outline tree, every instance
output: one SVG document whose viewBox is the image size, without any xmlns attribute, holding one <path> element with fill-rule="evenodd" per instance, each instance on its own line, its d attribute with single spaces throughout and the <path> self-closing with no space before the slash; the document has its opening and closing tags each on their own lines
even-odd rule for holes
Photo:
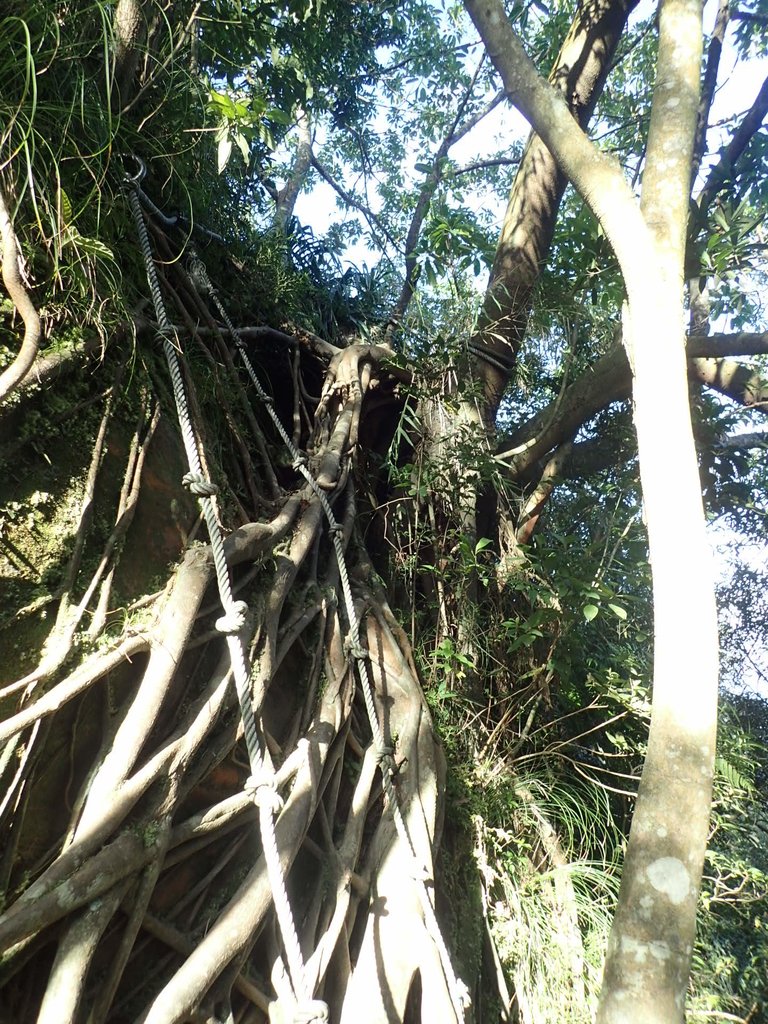
<svg viewBox="0 0 768 1024">
<path fill-rule="evenodd" d="M 719 512 L 760 506 L 765 484 L 745 456 L 724 486 L 730 411 L 707 396 L 715 391 L 759 419 L 765 398 L 759 363 L 734 361 L 766 350 L 748 287 L 761 276 L 765 84 L 706 163 L 719 58 L 733 16 L 737 53 L 760 50 L 761 13 L 720 9 L 703 58 L 702 12 L 694 0 L 663 0 L 657 19 L 627 27 L 632 4 L 504 8 L 499 0 L 446 4 L 174 4 L 29 1 L 2 21 L 0 207 L 3 250 L 4 547 L 10 599 L 5 628 L 3 859 L 2 990 L 8 1019 L 75 1020 L 367 1020 L 535 1019 L 536 978 L 512 938 L 531 906 L 548 907 L 567 990 L 553 1015 L 586 1021 L 597 989 L 582 893 L 610 909 L 615 863 L 631 815 L 621 793 L 595 800 L 595 780 L 639 774 L 651 675 L 650 727 L 606 960 L 599 1021 L 684 1019 L 716 768 L 717 628 L 702 495 Z M 528 142 L 460 164 L 459 147 L 509 100 L 535 129 Z M 320 241 L 294 219 L 297 195 L 320 177 L 356 215 Z M 762 863 L 739 830 L 709 856 L 713 873 L 738 871 L 756 888 Z M 343 242 L 361 233 L 384 254 L 376 272 L 341 268 Z M 512 184 L 498 245 L 474 194 Z M 726 745 L 733 805 L 754 790 L 736 740 Z M 747 1016 L 758 995 L 745 991 L 718 1004 Z M 589 809 L 579 840 L 569 831 L 567 806 Z M 709 319 L 729 314 L 739 333 L 712 334 Z M 483 299 L 474 284 L 485 261 L 491 273 Z M 651 575 L 638 512 L 642 493 Z M 600 873 L 574 869 L 600 857 Z"/>
</svg>

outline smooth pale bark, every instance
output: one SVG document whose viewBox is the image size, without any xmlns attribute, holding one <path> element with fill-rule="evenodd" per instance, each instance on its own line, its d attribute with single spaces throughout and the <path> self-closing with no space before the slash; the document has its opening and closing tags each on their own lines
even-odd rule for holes
<svg viewBox="0 0 768 1024">
<path fill-rule="evenodd" d="M 710 809 L 717 699 L 717 639 L 711 571 L 701 508 L 699 480 L 688 411 L 683 360 L 675 327 L 680 315 L 680 305 L 669 300 L 661 307 L 659 290 L 648 293 L 648 315 L 641 309 L 628 318 L 627 327 L 635 347 L 634 397 L 642 482 L 650 547 L 654 598 L 654 688 L 649 744 L 625 860 L 621 892 L 609 944 L 598 1021 L 604 1023 L 671 1024 L 682 1021 Z M 668 310 L 666 331 L 652 307 Z M 653 372 L 658 360 L 664 360 L 664 373 Z"/>
<path fill-rule="evenodd" d="M 641 209 L 654 237 L 662 272 L 676 289 L 675 302 L 683 305 L 683 270 L 690 198 L 690 178 L 700 93 L 699 72 L 702 51 L 701 0 L 662 0 L 660 12 L 659 49 L 641 199 Z"/>
<path fill-rule="evenodd" d="M 617 911 L 610 936 L 597 1024 L 682 1022 L 696 923 L 696 907 L 707 842 L 715 752 L 717 709 L 717 625 L 697 463 L 688 407 L 683 329 L 683 270 L 691 168 L 698 111 L 701 50 L 701 9 L 699 0 L 663 0 L 660 16 L 659 54 L 641 206 L 656 243 L 658 268 L 646 305 L 631 301 L 626 317 L 625 341 L 633 372 L 633 393 L 653 579 L 655 632 L 653 712 L 647 753 L 628 844 Z M 659 378 L 656 368 L 664 364 L 672 369 Z M 659 430 L 659 408 L 664 410 L 663 430 Z"/>
<path fill-rule="evenodd" d="M 538 76 L 507 19 L 501 0 L 464 0 L 512 100 L 538 132 L 601 223 L 620 263 L 628 298 L 624 327 L 632 367 L 636 428 L 653 575 L 655 628 L 653 708 L 649 749 L 625 864 L 625 881 L 612 935 L 599 1018 L 600 1024 L 669 1024 L 684 1020 L 684 1004 L 709 811 L 717 695 L 717 633 L 712 578 L 689 410 L 683 326 L 682 261 L 689 194 L 690 165 L 698 102 L 698 65 L 701 43 L 700 12 L 692 0 L 667 0 L 662 18 L 658 83 L 654 100 L 643 215 L 617 165 L 590 144 L 553 88 Z"/>
</svg>

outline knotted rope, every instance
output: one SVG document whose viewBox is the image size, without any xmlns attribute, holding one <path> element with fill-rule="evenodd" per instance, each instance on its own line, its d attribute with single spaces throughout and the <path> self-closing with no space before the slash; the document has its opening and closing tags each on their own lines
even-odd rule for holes
<svg viewBox="0 0 768 1024">
<path fill-rule="evenodd" d="M 242 632 L 247 612 L 245 603 L 234 601 L 222 532 L 219 526 L 213 499 L 217 489 L 204 475 L 198 443 L 193 429 L 180 362 L 181 349 L 175 329 L 168 318 L 146 225 L 142 214 L 139 186 L 146 170 L 139 160 L 137 174 L 125 176 L 125 186 L 141 249 L 161 341 L 171 380 L 178 419 L 189 470 L 183 479 L 185 484 L 198 499 L 208 532 L 223 615 L 215 625 L 225 636 L 229 651 L 251 771 L 251 778 L 260 780 L 253 790 L 254 800 L 258 807 L 262 845 L 279 927 L 286 954 L 289 976 L 297 1004 L 295 1021 L 327 1021 L 327 1008 L 324 1003 L 312 999 L 295 923 L 287 892 L 277 844 L 274 818 L 280 807 L 275 779 L 263 756 L 251 700 L 250 671 Z M 263 798 L 262 793 L 271 788 L 275 798 Z"/>
</svg>

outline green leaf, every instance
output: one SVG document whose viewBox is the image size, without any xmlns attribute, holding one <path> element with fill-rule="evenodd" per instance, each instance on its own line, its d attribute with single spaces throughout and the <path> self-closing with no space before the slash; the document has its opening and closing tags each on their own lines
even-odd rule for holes
<svg viewBox="0 0 768 1024">
<path fill-rule="evenodd" d="M 287 126 L 293 124 L 293 117 L 287 112 L 279 108 L 273 107 L 266 110 L 266 115 L 269 119 L 277 124 L 281 124 Z"/>
<path fill-rule="evenodd" d="M 741 789 L 747 792 L 751 791 L 754 787 L 751 780 L 738 771 L 734 765 L 718 755 L 716 759 L 716 770 L 729 785 L 734 788 Z"/>
<path fill-rule="evenodd" d="M 73 229 L 70 229 L 65 240 L 71 242 L 75 247 L 80 255 L 84 254 L 106 260 L 114 260 L 114 254 L 110 248 L 97 238 L 85 237 L 81 235 Z"/>
<path fill-rule="evenodd" d="M 222 116 L 230 118 L 234 117 L 236 113 L 236 106 L 232 99 L 226 94 L 211 90 L 209 101 L 210 106 L 214 109 L 218 110 Z"/>
<path fill-rule="evenodd" d="M 237 132 L 234 137 L 234 140 L 242 156 L 244 162 L 247 167 L 250 157 L 250 150 L 248 141 L 242 132 Z"/>
<path fill-rule="evenodd" d="M 715 207 L 713 214 L 713 221 L 726 232 L 729 228 L 729 224 L 725 214 L 721 207 Z"/>
<path fill-rule="evenodd" d="M 583 608 L 583 614 L 586 621 L 591 621 L 598 615 L 599 609 L 597 605 L 591 604 L 586 604 Z"/>
<path fill-rule="evenodd" d="M 232 149 L 232 139 L 228 136 L 224 136 L 219 141 L 217 149 L 217 165 L 218 173 L 221 174 L 225 168 L 229 160 Z"/>
<path fill-rule="evenodd" d="M 65 227 L 71 222 L 73 215 L 71 203 L 67 194 L 63 188 L 60 188 L 60 203 L 62 226 Z"/>
<path fill-rule="evenodd" d="M 437 271 L 434 263 L 429 259 L 424 262 L 424 270 L 426 279 L 429 286 L 434 288 L 437 284 Z"/>
<path fill-rule="evenodd" d="M 627 611 L 621 606 L 615 604 L 609 603 L 608 606 L 611 611 L 619 618 L 622 620 L 627 620 Z"/>
</svg>

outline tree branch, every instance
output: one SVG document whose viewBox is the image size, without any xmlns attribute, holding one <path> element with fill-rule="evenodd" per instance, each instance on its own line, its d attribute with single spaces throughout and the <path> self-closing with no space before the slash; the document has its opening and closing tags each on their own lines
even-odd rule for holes
<svg viewBox="0 0 768 1024">
<path fill-rule="evenodd" d="M 482 160 L 457 168 L 450 169 L 446 174 L 446 178 L 454 178 L 461 175 L 488 168 L 500 166 L 513 166 L 519 164 L 519 159 L 514 157 L 505 157 L 493 159 Z"/>
<path fill-rule="evenodd" d="M 567 388 L 564 393 L 519 428 L 506 443 L 505 448 L 495 457 L 506 466 L 513 478 L 521 477 L 554 448 L 567 441 L 596 414 L 614 402 L 629 398 L 632 388 L 630 368 L 623 346 L 619 344 L 602 356 Z M 768 380 L 753 367 L 722 357 L 726 355 L 768 353 L 768 333 L 764 334 L 699 335 L 689 338 L 688 361 L 689 378 L 718 392 L 747 408 L 768 411 Z"/>
<path fill-rule="evenodd" d="M 768 332 L 758 333 L 740 332 L 729 334 L 716 334 L 712 335 L 696 334 L 689 335 L 686 346 L 686 353 L 689 358 L 699 357 L 716 358 L 768 354 Z"/>
<path fill-rule="evenodd" d="M 517 542 L 522 545 L 527 544 L 531 538 L 541 515 L 553 492 L 559 478 L 563 475 L 564 469 L 572 454 L 574 446 L 569 440 L 559 447 L 545 465 L 536 487 L 527 500 L 523 509 L 517 532 Z"/>
<path fill-rule="evenodd" d="M 719 0 L 719 6 L 707 54 L 707 60 L 702 84 L 691 173 L 692 181 L 698 172 L 706 145 L 706 138 L 709 116 L 716 86 L 724 38 L 730 15 L 729 0 Z"/>
<path fill-rule="evenodd" d="M 478 353 L 473 369 L 483 384 L 491 420 L 514 367 L 519 347 L 524 337 L 534 287 L 551 245 L 557 212 L 566 186 L 566 178 L 544 141 L 533 131 L 530 136 L 511 191 L 478 330 L 472 346 Z M 565 99 L 573 116 L 584 129 L 590 119 L 635 0 L 603 0 L 597 4 L 580 6 L 549 76 L 550 81 Z M 519 105 L 509 88 L 511 68 L 500 73 L 514 103 Z M 506 63 L 530 62 L 520 46 L 522 56 Z M 492 50 L 503 49 L 499 41 Z M 530 121 L 529 111 L 520 108 Z M 466 4 L 473 17 L 472 5 Z"/>
<path fill-rule="evenodd" d="M 749 12 L 736 10 L 731 16 L 733 20 L 748 22 L 759 24 L 768 24 L 768 15 L 756 12 Z"/>
<path fill-rule="evenodd" d="M 729 398 L 747 408 L 768 412 L 768 382 L 763 374 L 754 368 L 730 359 L 718 359 L 696 358 L 689 361 L 689 377 Z"/>
<path fill-rule="evenodd" d="M 696 201 L 699 211 L 699 218 L 703 221 L 704 214 L 720 190 L 724 187 L 732 173 L 736 164 L 754 135 L 759 131 L 768 111 L 768 77 L 766 77 L 752 105 L 743 118 L 717 164 L 711 170 L 707 180 Z"/>
<path fill-rule="evenodd" d="M 312 161 L 312 144 L 310 120 L 306 111 L 299 109 L 296 121 L 299 134 L 299 139 L 295 159 L 288 178 L 284 186 L 276 195 L 276 207 L 274 217 L 274 226 L 280 231 L 285 231 L 286 226 L 292 215 L 299 194 L 306 180 Z"/>
<path fill-rule="evenodd" d="M 523 475 L 552 449 L 573 437 L 581 426 L 612 402 L 631 397 L 631 376 L 625 351 L 621 345 L 615 345 L 610 351 L 600 358 L 571 384 L 564 393 L 519 428 L 509 441 L 509 447 L 497 455 L 497 459 L 507 467 L 513 479 Z"/>
<path fill-rule="evenodd" d="M 41 322 L 37 311 L 24 285 L 19 268 L 19 255 L 18 244 L 4 194 L 0 188 L 0 234 L 3 250 L 2 277 L 7 291 L 24 324 L 24 336 L 20 350 L 12 363 L 0 376 L 0 401 L 4 400 L 20 384 L 31 368 L 37 355 L 41 334 Z"/>
<path fill-rule="evenodd" d="M 472 95 L 483 62 L 482 59 L 463 94 L 449 128 L 438 148 L 428 172 L 422 184 L 405 241 L 405 279 L 399 296 L 390 314 L 390 327 L 387 334 L 388 341 L 397 329 L 412 299 L 417 282 L 418 270 L 416 251 L 424 222 L 428 214 L 432 199 L 445 173 L 444 162 L 452 146 L 462 138 L 496 107 L 506 96 L 502 89 L 479 111 L 459 127 L 460 119 Z"/>
<path fill-rule="evenodd" d="M 366 219 L 374 234 L 378 231 L 384 236 L 389 244 L 397 251 L 401 251 L 400 247 L 376 214 L 372 213 L 371 209 L 342 187 L 312 153 L 311 158 L 311 165 L 334 190 L 347 205 L 359 211 Z"/>
<path fill-rule="evenodd" d="M 758 431 L 736 435 L 730 435 L 720 438 L 717 443 L 716 447 L 730 450 L 749 449 L 759 448 L 764 449 L 768 447 L 768 431 Z"/>
<path fill-rule="evenodd" d="M 496 95 L 462 125 L 458 126 L 459 116 L 456 117 L 451 131 L 449 144 L 450 148 L 463 138 L 490 113 L 502 102 L 506 99 L 506 94 L 504 90 L 499 90 Z M 468 90 L 465 102 L 462 107 L 462 111 L 471 95 Z M 474 84 L 477 74 L 473 77 L 472 86 Z"/>
</svg>

